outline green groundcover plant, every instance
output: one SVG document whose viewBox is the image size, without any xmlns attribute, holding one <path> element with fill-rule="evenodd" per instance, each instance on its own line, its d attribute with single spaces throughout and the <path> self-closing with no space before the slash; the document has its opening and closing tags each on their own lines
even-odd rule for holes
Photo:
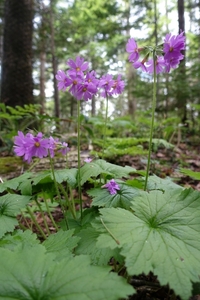
<svg viewBox="0 0 200 300">
<path fill-rule="evenodd" d="M 149 175 L 153 134 L 155 105 L 156 101 L 156 73 L 169 72 L 171 68 L 176 68 L 183 57 L 181 52 L 185 47 L 185 39 L 183 33 L 176 36 L 169 34 L 165 37 L 164 43 L 158 47 L 149 47 L 139 48 L 133 38 L 129 39 L 126 48 L 133 67 L 153 74 L 153 98 L 147 171 L 139 171 L 129 166 L 123 167 L 107 162 L 104 158 L 108 109 L 108 97 L 119 94 L 124 90 L 124 83 L 119 75 L 115 80 L 109 73 L 98 80 L 95 71 L 87 72 L 88 63 L 78 56 L 74 62 L 71 58 L 68 62 L 69 70 L 65 72 L 60 70 L 57 75 L 59 90 L 68 89 L 78 101 L 78 133 L 77 144 L 78 168 L 54 170 L 54 159 L 55 155 L 66 155 L 70 150 L 67 143 L 54 138 L 45 136 L 40 132 L 36 133 L 30 132 L 24 133 L 20 131 L 14 139 L 14 152 L 30 164 L 35 158 L 49 157 L 51 169 L 36 174 L 30 170 L 18 177 L 0 184 L 0 299 L 41 300 L 77 300 L 104 300 L 127 299 L 136 292 L 131 283 L 131 277 L 151 272 L 156 275 L 160 285 L 166 286 L 183 300 L 188 300 L 192 294 L 193 286 L 197 288 L 200 284 L 200 192 L 184 188 L 174 183 L 170 178 L 162 179 L 154 175 Z M 107 104 L 102 147 L 102 157 L 94 160 L 88 158 L 82 164 L 80 152 L 80 100 L 90 100 L 98 91 L 105 98 Z M 63 215 L 58 221 L 55 217 L 54 210 L 59 205 Z M 83 188 L 91 202 L 86 205 L 82 198 Z M 143 60 L 139 60 L 141 51 L 146 51 Z M 42 227 L 38 219 L 38 214 L 43 221 Z"/>
</svg>

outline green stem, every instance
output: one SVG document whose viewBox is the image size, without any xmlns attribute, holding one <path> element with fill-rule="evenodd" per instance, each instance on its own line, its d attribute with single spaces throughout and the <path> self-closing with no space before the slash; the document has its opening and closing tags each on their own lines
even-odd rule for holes
<svg viewBox="0 0 200 300">
<path fill-rule="evenodd" d="M 81 182 L 80 170 L 81 166 L 80 149 L 80 124 L 81 126 L 80 117 L 80 101 L 78 101 L 77 108 L 77 114 L 78 122 L 77 135 L 78 133 L 77 140 L 78 156 L 78 171 L 77 175 L 78 187 L 78 192 L 80 207 L 81 220 L 82 220 L 83 210 L 82 199 Z"/>
<path fill-rule="evenodd" d="M 40 161 L 39 157 L 37 160 L 36 158 L 36 161 L 32 164 L 28 170 L 29 173 Z"/>
<path fill-rule="evenodd" d="M 50 235 L 51 234 L 46 220 L 44 213 L 38 200 L 36 198 L 35 201 L 39 209 L 43 219 L 45 227 L 47 231 L 48 235 Z"/>
<path fill-rule="evenodd" d="M 56 231 L 60 230 L 59 229 L 56 223 L 55 222 L 50 210 L 46 199 L 43 193 L 43 200 L 44 200 L 47 211 L 50 218 L 54 227 L 55 227 Z"/>
<path fill-rule="evenodd" d="M 60 184 L 59 183 L 59 187 L 61 191 L 65 197 L 66 202 L 72 214 L 74 219 L 76 219 L 76 213 L 75 215 L 74 205 L 71 203 L 70 203 L 67 192 L 65 191 L 64 187 Z"/>
<path fill-rule="evenodd" d="M 46 240 L 47 237 L 46 236 L 42 229 L 38 223 L 34 215 L 29 206 L 27 206 L 27 209 L 30 216 L 33 222 L 41 234 L 44 239 Z"/>
<path fill-rule="evenodd" d="M 147 187 L 148 180 L 150 167 L 151 158 L 152 144 L 153 135 L 154 123 L 155 114 L 156 104 L 156 60 L 155 49 L 153 52 L 154 67 L 153 78 L 153 91 L 152 108 L 152 113 L 151 126 L 150 130 L 149 147 L 148 156 L 147 169 L 146 174 L 144 187 L 144 191 L 146 191 Z"/>
<path fill-rule="evenodd" d="M 120 244 L 119 239 L 118 241 L 108 228 L 105 224 L 102 218 L 100 218 L 101 222 L 107 231 L 110 235 L 115 241 L 118 245 Z"/>
<path fill-rule="evenodd" d="M 56 188 L 56 192 L 58 196 L 59 202 L 63 215 L 63 217 L 64 217 L 67 229 L 69 229 L 68 223 L 64 208 L 62 202 L 60 193 L 56 179 L 55 174 L 54 168 L 53 161 L 49 152 L 49 156 L 51 168 L 52 173 L 55 187 Z"/>
<path fill-rule="evenodd" d="M 106 133 L 108 117 L 108 97 L 106 92 L 106 113 L 104 126 L 103 141 L 103 147 L 102 154 L 102 158 L 104 158 L 105 147 L 106 141 Z"/>
</svg>

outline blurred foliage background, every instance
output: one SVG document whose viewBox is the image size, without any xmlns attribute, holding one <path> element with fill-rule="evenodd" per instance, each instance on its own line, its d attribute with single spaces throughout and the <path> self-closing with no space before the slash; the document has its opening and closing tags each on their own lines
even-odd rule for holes
<svg viewBox="0 0 200 300">
<path fill-rule="evenodd" d="M 0 58 L 1 70 L 0 139 L 1 146 L 9 144 L 10 138 L 20 129 L 34 128 L 48 132 L 58 132 L 62 134 L 76 131 L 76 100 L 67 92 L 58 92 L 55 76 L 58 69 L 67 69 L 66 61 L 70 58 L 74 59 L 78 55 L 83 56 L 90 64 L 90 70 L 96 70 L 99 77 L 106 73 L 116 75 L 120 73 L 126 84 L 123 94 L 118 97 L 109 99 L 109 123 L 107 134 L 111 137 L 148 137 L 150 124 L 152 85 L 152 76 L 133 69 L 129 62 L 125 48 L 128 38 L 133 37 L 137 40 L 139 46 L 160 44 L 168 32 L 178 34 L 181 29 L 185 31 L 187 46 L 184 59 L 181 63 L 180 67 L 168 74 L 162 74 L 158 76 L 156 117 L 155 132 L 156 136 L 171 142 L 190 137 L 198 136 L 200 126 L 200 0 L 91 0 L 0 0 Z M 86 140 L 98 135 L 101 139 L 105 109 L 105 99 L 98 97 L 94 97 L 91 102 L 81 102 L 82 116 L 82 132 Z"/>
</svg>

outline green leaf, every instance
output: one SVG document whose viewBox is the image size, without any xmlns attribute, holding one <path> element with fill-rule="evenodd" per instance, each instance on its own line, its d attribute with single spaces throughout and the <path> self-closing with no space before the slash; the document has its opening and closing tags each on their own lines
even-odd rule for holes
<svg viewBox="0 0 200 300">
<path fill-rule="evenodd" d="M 180 169 L 181 173 L 182 173 L 190 177 L 191 177 L 196 180 L 200 180 L 200 172 L 195 172 L 191 170 L 182 168 Z"/>
<path fill-rule="evenodd" d="M 86 254 L 90 255 L 92 263 L 95 265 L 107 265 L 112 257 L 117 257 L 117 258 L 118 263 L 120 259 L 119 250 L 115 249 L 111 250 L 110 248 L 100 248 L 96 247 L 97 238 L 99 237 L 99 232 L 97 232 L 95 228 L 91 227 L 87 227 L 89 228 L 81 230 L 77 235 L 81 238 L 81 240 L 78 246 L 75 250 L 76 255 L 77 254 Z"/>
<path fill-rule="evenodd" d="M 151 176 L 148 179 L 147 189 L 150 190 L 156 190 L 171 191 L 173 194 L 176 189 L 179 193 L 182 189 L 183 191 L 183 187 L 180 186 L 173 182 L 171 178 L 169 177 L 164 178 L 164 179 L 159 177 L 155 175 Z"/>
<path fill-rule="evenodd" d="M 80 239 L 81 238 L 72 236 L 74 232 L 74 230 L 63 231 L 61 230 L 55 234 L 51 235 L 43 242 L 43 246 L 45 246 L 47 250 L 47 252 L 51 253 L 52 252 L 56 254 L 56 257 L 60 258 L 58 259 L 66 257 L 66 252 L 68 256 L 77 245 Z"/>
<path fill-rule="evenodd" d="M 136 170 L 133 168 L 128 166 L 124 167 L 119 166 L 109 163 L 104 160 L 100 159 L 90 163 L 85 164 L 80 170 L 81 184 L 82 186 L 89 178 L 94 177 L 96 177 L 101 174 L 111 175 L 110 176 L 110 177 L 115 178 L 127 177 L 130 173 L 135 173 Z"/>
<path fill-rule="evenodd" d="M 31 197 L 29 196 L 22 196 L 14 194 L 7 194 L 1 197 L 0 198 L 0 238 L 7 232 L 12 232 L 18 223 L 15 217 L 19 214 L 21 209 L 24 208 L 29 201 Z"/>
<path fill-rule="evenodd" d="M 3 215 L 15 217 L 16 216 L 20 213 L 22 208 L 24 208 L 31 198 L 31 196 L 24 196 L 13 194 L 7 194 L 5 195 L 0 197 L 0 216 Z"/>
<path fill-rule="evenodd" d="M 135 196 L 137 196 L 139 192 L 139 190 L 130 186 L 127 185 L 121 181 L 116 181 L 121 189 L 115 193 L 117 194 L 111 195 L 107 189 L 96 188 L 91 190 L 87 192 L 90 196 L 94 197 L 92 204 L 92 205 L 102 207 L 120 207 L 128 209 L 130 208 L 131 202 Z"/>
<path fill-rule="evenodd" d="M 13 250 L 17 247 L 22 247 L 23 243 L 26 244 L 26 247 L 29 246 L 31 247 L 36 244 L 39 244 L 39 241 L 36 234 L 33 234 L 33 232 L 29 230 L 24 231 L 24 232 L 20 230 L 16 230 L 11 234 L 6 234 L 0 241 L 0 247 L 9 248 L 7 249 Z"/>
<path fill-rule="evenodd" d="M 12 232 L 18 224 L 18 220 L 17 222 L 16 218 L 11 217 L 3 215 L 0 215 L 0 238 L 7 232 Z"/>
<path fill-rule="evenodd" d="M 105 299 L 114 300 L 124 298 L 133 293 L 134 289 L 126 283 L 125 279 L 110 272 L 110 267 L 100 267 L 90 265 L 89 257 L 83 255 L 73 258 L 69 257 L 59 262 L 54 260 L 54 255 L 46 252 L 45 246 L 37 245 L 31 248 L 25 247 L 20 251 L 13 252 L 7 249 L 0 248 L 0 264 L 1 268 L 0 277 L 0 299 L 5 300 L 5 299 L 36 300 L 40 299 L 63 300 L 90 300 L 88 299 L 99 300 Z"/>
<path fill-rule="evenodd" d="M 31 177 L 32 173 L 28 172 L 22 175 L 7 181 L 4 181 L 6 182 L 0 184 L 0 193 L 4 191 L 8 188 L 15 190 L 19 187 L 20 183 L 24 182 Z"/>
<path fill-rule="evenodd" d="M 37 185 L 39 183 L 47 183 L 52 182 L 52 181 L 51 177 L 50 179 L 51 173 L 49 170 L 45 170 L 47 171 L 43 171 L 42 173 L 39 173 L 32 179 L 33 185 Z"/>
<path fill-rule="evenodd" d="M 125 258 L 126 267 L 130 275 L 136 275 L 144 272 L 147 274 L 151 271 L 158 276 L 159 281 L 163 285 L 169 284 L 172 289 L 184 300 L 188 300 L 191 295 L 192 286 L 192 282 L 199 282 L 200 259 L 200 241 L 199 237 L 200 227 L 200 192 L 190 189 L 172 194 L 169 190 L 164 193 L 160 191 L 153 191 L 149 193 L 143 192 L 134 201 L 132 207 L 135 212 L 135 214 L 120 208 L 105 208 L 100 210 L 102 214 L 102 218 L 110 232 L 107 231 L 98 238 L 97 247 L 108 247 L 115 248 L 119 246 L 122 247 L 121 253 Z M 119 241 L 121 245 L 117 245 L 115 238 Z"/>
<path fill-rule="evenodd" d="M 70 168 L 72 169 L 56 170 L 55 172 L 55 176 L 56 180 L 58 183 L 62 183 L 63 181 L 67 181 L 70 186 L 73 187 L 76 185 L 76 181 L 77 169 L 75 168 Z M 51 177 L 53 181 L 53 177 L 51 173 Z"/>
</svg>

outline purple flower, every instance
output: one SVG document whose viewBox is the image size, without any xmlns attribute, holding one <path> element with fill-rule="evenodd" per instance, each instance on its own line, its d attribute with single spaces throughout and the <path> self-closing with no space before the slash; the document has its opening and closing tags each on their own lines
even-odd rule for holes
<svg viewBox="0 0 200 300">
<path fill-rule="evenodd" d="M 18 131 L 18 136 L 14 136 L 14 151 L 17 156 L 23 156 L 24 160 L 30 163 L 33 157 L 43 158 L 50 154 L 51 157 L 54 157 L 56 151 L 61 153 L 64 155 L 70 150 L 67 143 L 58 141 L 58 138 L 54 139 L 53 137 L 45 138 L 43 138 L 43 134 L 40 132 L 35 136 L 32 135 L 34 134 L 28 133 L 25 135 L 20 131 Z"/>
<path fill-rule="evenodd" d="M 173 68 L 173 69 L 177 68 L 180 62 L 180 59 L 181 61 L 184 57 L 184 56 L 183 54 L 181 58 L 181 56 L 178 58 L 171 58 L 170 60 L 164 61 L 166 62 L 166 66 L 165 70 L 166 72 L 170 72 L 170 69 Z"/>
<path fill-rule="evenodd" d="M 69 72 L 68 70 L 69 75 L 74 75 L 74 76 L 78 75 L 82 77 L 84 76 L 84 72 L 88 67 L 88 62 L 84 62 L 84 59 L 78 56 L 77 56 L 75 60 L 75 61 L 71 59 L 69 59 L 67 63 L 70 67 Z"/>
<path fill-rule="evenodd" d="M 70 150 L 70 148 L 69 148 L 67 143 L 63 142 L 60 142 L 59 147 L 57 148 L 59 148 L 58 152 L 62 153 L 62 155 L 66 155 Z"/>
<path fill-rule="evenodd" d="M 49 147 L 48 149 L 51 157 L 53 158 L 55 155 L 56 146 L 59 141 L 59 140 L 58 138 L 54 139 L 51 135 L 49 138 Z"/>
<path fill-rule="evenodd" d="M 103 75 L 99 81 L 99 88 L 102 88 L 103 90 L 101 94 L 102 97 L 106 98 L 108 93 L 112 91 L 111 90 L 115 82 L 114 83 L 113 76 L 109 74 L 105 74 L 107 75 Z"/>
<path fill-rule="evenodd" d="M 58 84 L 58 89 L 61 90 L 65 91 L 68 86 L 67 83 L 67 77 L 64 71 L 60 70 L 59 70 L 56 75 L 56 79 L 59 81 Z"/>
<path fill-rule="evenodd" d="M 124 89 L 125 85 L 124 81 L 121 80 L 121 75 L 118 75 L 117 79 L 114 81 L 114 86 L 113 84 L 111 94 L 118 95 L 122 93 Z"/>
<path fill-rule="evenodd" d="M 165 60 L 164 60 L 163 56 L 158 56 L 160 57 L 157 57 L 155 66 L 156 68 L 156 72 L 157 74 L 161 73 L 165 70 L 166 64 Z M 146 66 L 147 72 L 152 73 L 154 72 L 154 61 L 155 60 L 151 59 L 146 63 Z"/>
<path fill-rule="evenodd" d="M 54 138 L 50 136 L 49 141 L 49 150 L 48 148 L 51 157 L 54 157 L 56 152 L 61 153 L 63 154 L 61 155 L 66 155 L 70 150 L 70 148 L 69 148 L 67 143 L 63 142 L 60 142 L 58 138 Z"/>
<path fill-rule="evenodd" d="M 36 136 L 37 137 L 32 136 L 32 137 L 29 141 L 29 146 L 27 150 L 28 163 L 34 156 L 37 157 L 42 158 L 47 156 L 48 154 L 49 144 L 49 140 L 45 138 L 44 140 L 43 135 L 40 131 Z"/>
<path fill-rule="evenodd" d="M 23 132 L 19 131 L 18 132 L 18 136 L 15 136 L 14 139 L 14 151 L 17 156 L 24 156 L 26 154 L 28 146 L 29 142 L 28 144 L 29 138 L 25 136 L 24 136 Z"/>
<path fill-rule="evenodd" d="M 144 72 L 147 72 L 147 69 L 145 65 L 146 60 L 144 61 L 143 59 L 142 61 L 138 62 L 140 61 L 135 62 L 132 64 L 135 69 L 141 68 Z"/>
<path fill-rule="evenodd" d="M 90 72 L 87 72 L 85 78 L 85 82 L 92 83 L 94 86 L 96 90 L 97 93 L 98 84 L 99 86 L 99 81 L 96 77 L 96 72 L 94 70 Z"/>
<path fill-rule="evenodd" d="M 162 56 L 158 56 L 156 60 L 156 70 L 155 70 L 157 74 L 164 72 L 169 72 L 171 68 L 176 68 L 180 62 L 185 56 L 180 52 L 185 49 L 185 39 L 184 32 L 182 32 L 178 35 L 172 35 L 171 33 L 167 34 L 164 40 L 163 49 L 154 49 L 155 50 L 163 51 L 164 55 Z M 126 52 L 131 53 L 129 56 L 129 60 L 132 64 L 135 69 L 141 68 L 144 72 L 153 73 L 154 67 L 153 59 L 148 60 L 150 52 L 154 52 L 152 47 L 145 47 L 148 51 L 148 52 L 142 61 L 138 61 L 139 57 L 139 52 L 145 48 L 138 48 L 137 44 L 133 38 L 130 38 L 126 46 Z"/>
<path fill-rule="evenodd" d="M 136 62 L 139 58 L 139 51 L 136 41 L 135 42 L 134 38 L 130 38 L 128 41 L 128 43 L 126 45 L 126 51 L 131 54 L 129 56 L 129 61 L 132 62 Z"/>
<path fill-rule="evenodd" d="M 84 159 L 84 162 L 89 163 L 92 161 L 92 158 L 87 157 L 89 158 Z"/>
<path fill-rule="evenodd" d="M 108 183 L 102 186 L 103 188 L 107 188 L 110 194 L 112 195 L 117 193 L 117 190 L 120 190 L 120 188 L 118 184 L 116 183 L 114 179 L 111 179 Z"/>
<path fill-rule="evenodd" d="M 89 101 L 87 100 L 92 99 L 93 96 L 96 92 L 96 86 L 95 86 L 91 83 L 85 82 L 83 83 L 78 85 L 77 90 L 76 96 L 77 100 L 81 100 L 84 99 L 85 101 Z"/>
<path fill-rule="evenodd" d="M 65 83 L 69 86 L 67 87 L 70 87 L 69 91 L 74 97 L 78 97 L 77 96 L 78 85 L 82 83 L 83 81 L 83 79 L 79 76 L 71 74 L 70 74 L 68 79 L 67 77 L 67 83 Z"/>
<path fill-rule="evenodd" d="M 173 58 L 178 58 L 183 57 L 183 56 L 180 51 L 185 49 L 185 36 L 183 36 L 184 31 L 181 34 L 177 35 L 167 34 L 164 41 L 163 51 L 165 54 L 164 56 L 165 60 L 169 60 Z"/>
</svg>

